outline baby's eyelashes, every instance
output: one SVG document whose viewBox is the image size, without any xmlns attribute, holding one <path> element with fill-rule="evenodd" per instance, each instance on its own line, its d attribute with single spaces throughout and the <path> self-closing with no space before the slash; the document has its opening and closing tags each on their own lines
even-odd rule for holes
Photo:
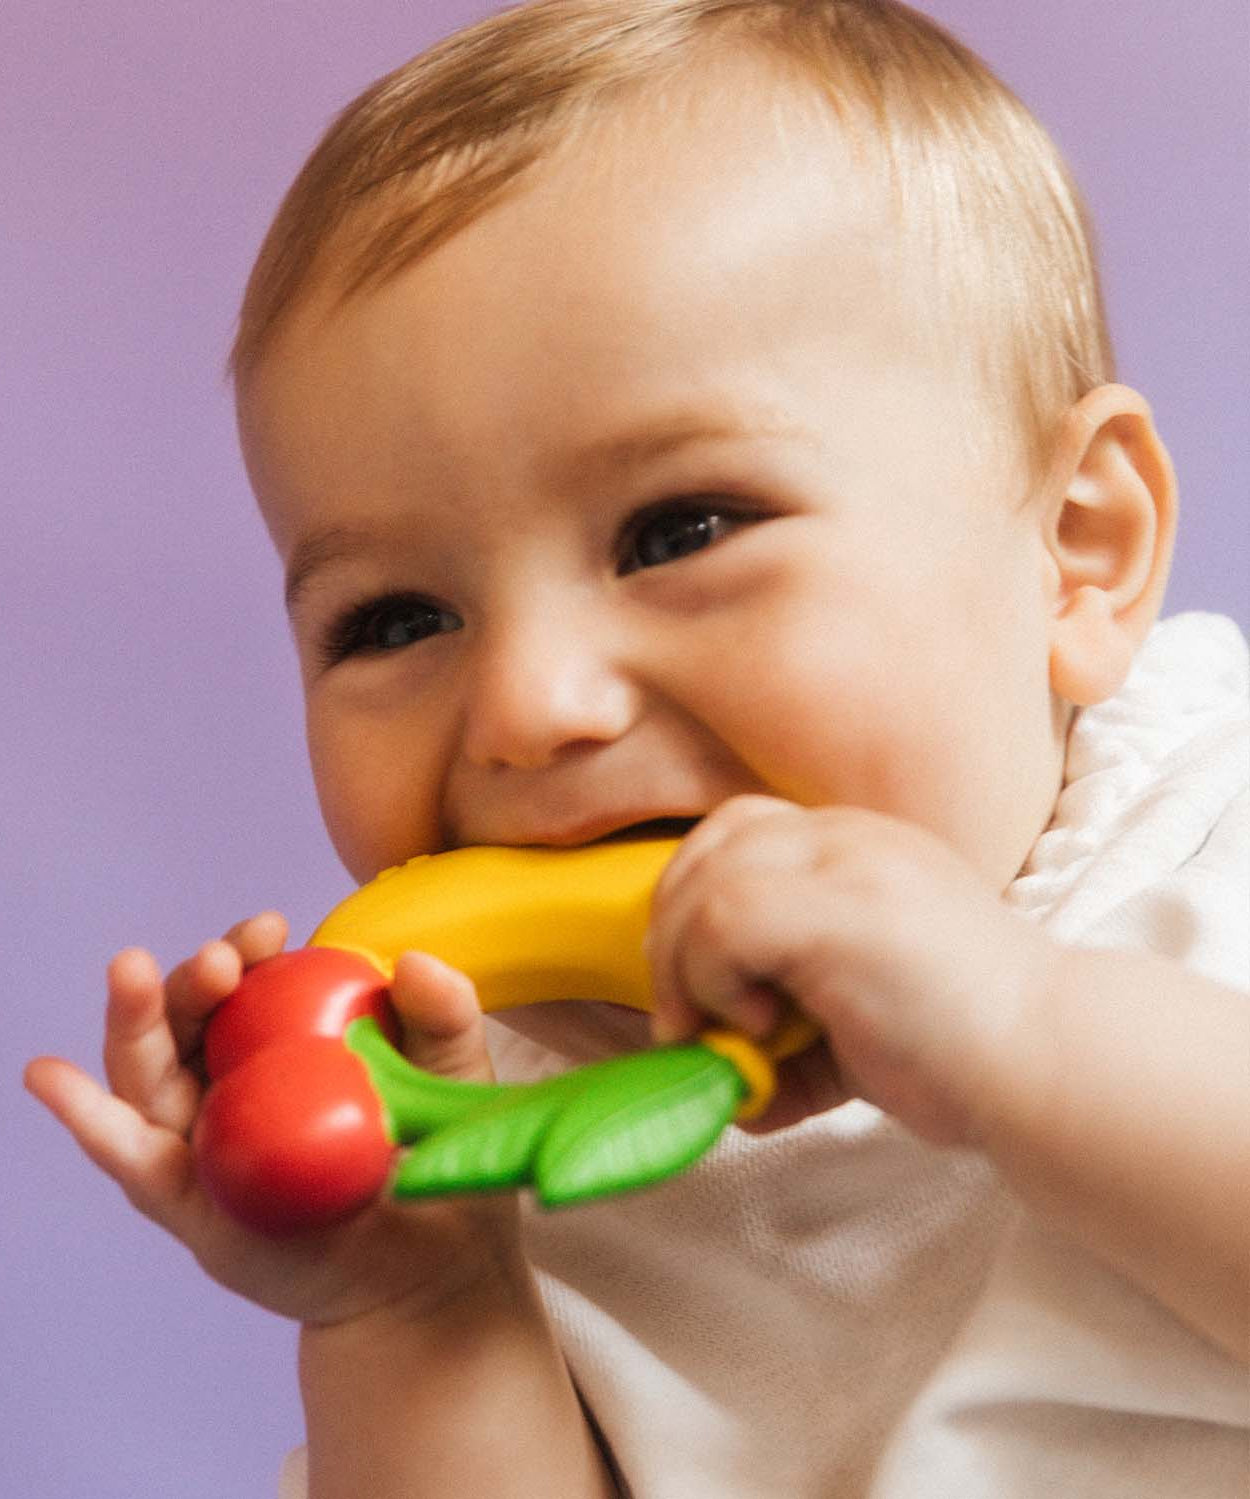
<svg viewBox="0 0 1250 1499">
<path fill-rule="evenodd" d="M 462 621 L 452 612 L 420 595 L 395 592 L 348 606 L 333 618 L 321 635 L 318 650 L 319 661 L 325 669 L 353 656 L 385 654 L 462 627 Z"/>
<path fill-rule="evenodd" d="M 622 575 L 672 562 L 705 549 L 729 535 L 755 517 L 715 497 L 707 499 L 670 500 L 648 507 L 629 521 L 623 531 L 617 549 L 617 571 Z"/>
</svg>

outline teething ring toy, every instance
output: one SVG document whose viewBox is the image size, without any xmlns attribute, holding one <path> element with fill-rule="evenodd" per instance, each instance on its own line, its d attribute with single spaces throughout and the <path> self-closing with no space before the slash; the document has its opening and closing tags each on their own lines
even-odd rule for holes
<svg viewBox="0 0 1250 1499">
<path fill-rule="evenodd" d="M 532 1083 L 486 1085 L 443 1078 L 414 1067 L 394 1046 L 399 1034 L 389 986 L 399 954 L 413 948 L 432 954 L 472 977 L 484 1012 L 550 1000 L 605 1000 L 646 1011 L 651 1008 L 650 975 L 643 948 L 653 888 L 679 842 L 669 838 L 602 843 L 574 849 L 470 847 L 416 859 L 379 875 L 332 910 L 304 947 L 254 965 L 212 1017 L 204 1040 L 210 1086 L 193 1138 L 200 1176 L 209 1192 L 241 1222 L 274 1236 L 327 1225 L 361 1210 L 387 1184 L 398 1199 L 530 1186 L 547 1208 L 658 1183 L 701 1157 L 731 1120 L 754 1118 L 766 1108 L 775 1086 L 773 1063 L 806 1048 L 818 1033 L 807 1019 L 794 1017 L 762 1046 L 731 1030 L 708 1030 L 692 1043 L 626 1054 Z"/>
</svg>

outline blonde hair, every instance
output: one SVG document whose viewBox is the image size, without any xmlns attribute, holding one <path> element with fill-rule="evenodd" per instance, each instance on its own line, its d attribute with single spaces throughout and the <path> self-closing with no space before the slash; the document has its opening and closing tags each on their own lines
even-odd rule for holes
<svg viewBox="0 0 1250 1499">
<path fill-rule="evenodd" d="M 336 118 L 288 191 L 260 250 L 244 298 L 229 371 L 242 380 L 262 359 L 284 315 L 317 276 L 329 268 L 343 299 L 382 283 L 447 240 L 524 181 L 525 171 L 635 88 L 676 79 L 718 42 L 755 45 L 813 82 L 844 128 L 880 148 L 900 221 L 919 236 L 933 269 L 937 320 L 974 332 L 968 344 L 981 352 L 988 383 L 1022 423 L 1029 458 L 1041 462 L 1053 422 L 1077 398 L 1113 377 L 1113 361 L 1088 223 L 1080 196 L 1055 145 L 1027 109 L 976 55 L 927 17 L 894 0 L 533 0 L 461 30 L 375 83 Z"/>
</svg>

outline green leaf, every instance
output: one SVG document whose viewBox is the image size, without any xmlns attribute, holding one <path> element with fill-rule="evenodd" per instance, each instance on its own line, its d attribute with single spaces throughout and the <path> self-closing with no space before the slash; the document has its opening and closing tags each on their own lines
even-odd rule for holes
<svg viewBox="0 0 1250 1499">
<path fill-rule="evenodd" d="M 732 1117 L 746 1087 L 732 1062 L 705 1047 L 693 1045 L 645 1051 L 582 1070 L 585 1086 L 570 1098 L 539 1144 L 533 1181 L 540 1201 L 550 1208 L 652 1184 L 686 1168 L 709 1148 Z"/>
<path fill-rule="evenodd" d="M 411 1148 L 402 1159 L 391 1189 L 396 1197 L 411 1198 L 500 1189 L 529 1183 L 533 1160 L 547 1130 L 568 1096 L 568 1088 L 539 1084 L 513 1087 L 490 1103 L 444 1127 Z"/>
<path fill-rule="evenodd" d="M 648 1185 L 686 1168 L 716 1141 L 747 1089 L 732 1062 L 700 1045 L 661 1048 L 611 1059 L 531 1084 L 481 1084 L 443 1078 L 415 1067 L 393 1048 L 373 1018 L 361 1018 L 347 1028 L 346 1043 L 363 1060 L 390 1119 L 392 1139 L 412 1146 L 401 1160 L 391 1191 L 398 1198 L 428 1197 L 532 1185 L 544 1207 L 562 1205 Z"/>
</svg>

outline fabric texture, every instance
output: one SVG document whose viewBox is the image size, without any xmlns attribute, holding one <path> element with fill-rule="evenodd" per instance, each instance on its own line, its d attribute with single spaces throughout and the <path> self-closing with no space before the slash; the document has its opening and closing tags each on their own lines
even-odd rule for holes
<svg viewBox="0 0 1250 1499">
<path fill-rule="evenodd" d="M 574 1376 L 637 1499 L 1092 1499 L 1226 1499 L 1247 1471 L 1250 1393 L 1245 1376 L 1130 1285 L 1020 1209 L 976 1154 L 930 1148 L 860 1101 L 762 1138 L 733 1130 L 688 1174 L 646 1192 L 558 1213 L 527 1213 L 528 1246 Z M 1246 646 L 1234 624 L 1216 615 L 1181 615 L 1155 627 L 1119 696 L 1078 716 L 1070 737 L 1066 779 L 1053 819 L 1006 899 L 1066 942 L 1157 953 L 1243 990 L 1250 986 L 1246 904 L 1250 895 Z M 644 1043 L 645 1020 L 605 1006 L 538 1007 L 491 1027 L 500 1076 L 530 1078 Z M 294 1453 L 285 1471 L 281 1499 L 303 1499 L 302 1455 Z"/>
</svg>

